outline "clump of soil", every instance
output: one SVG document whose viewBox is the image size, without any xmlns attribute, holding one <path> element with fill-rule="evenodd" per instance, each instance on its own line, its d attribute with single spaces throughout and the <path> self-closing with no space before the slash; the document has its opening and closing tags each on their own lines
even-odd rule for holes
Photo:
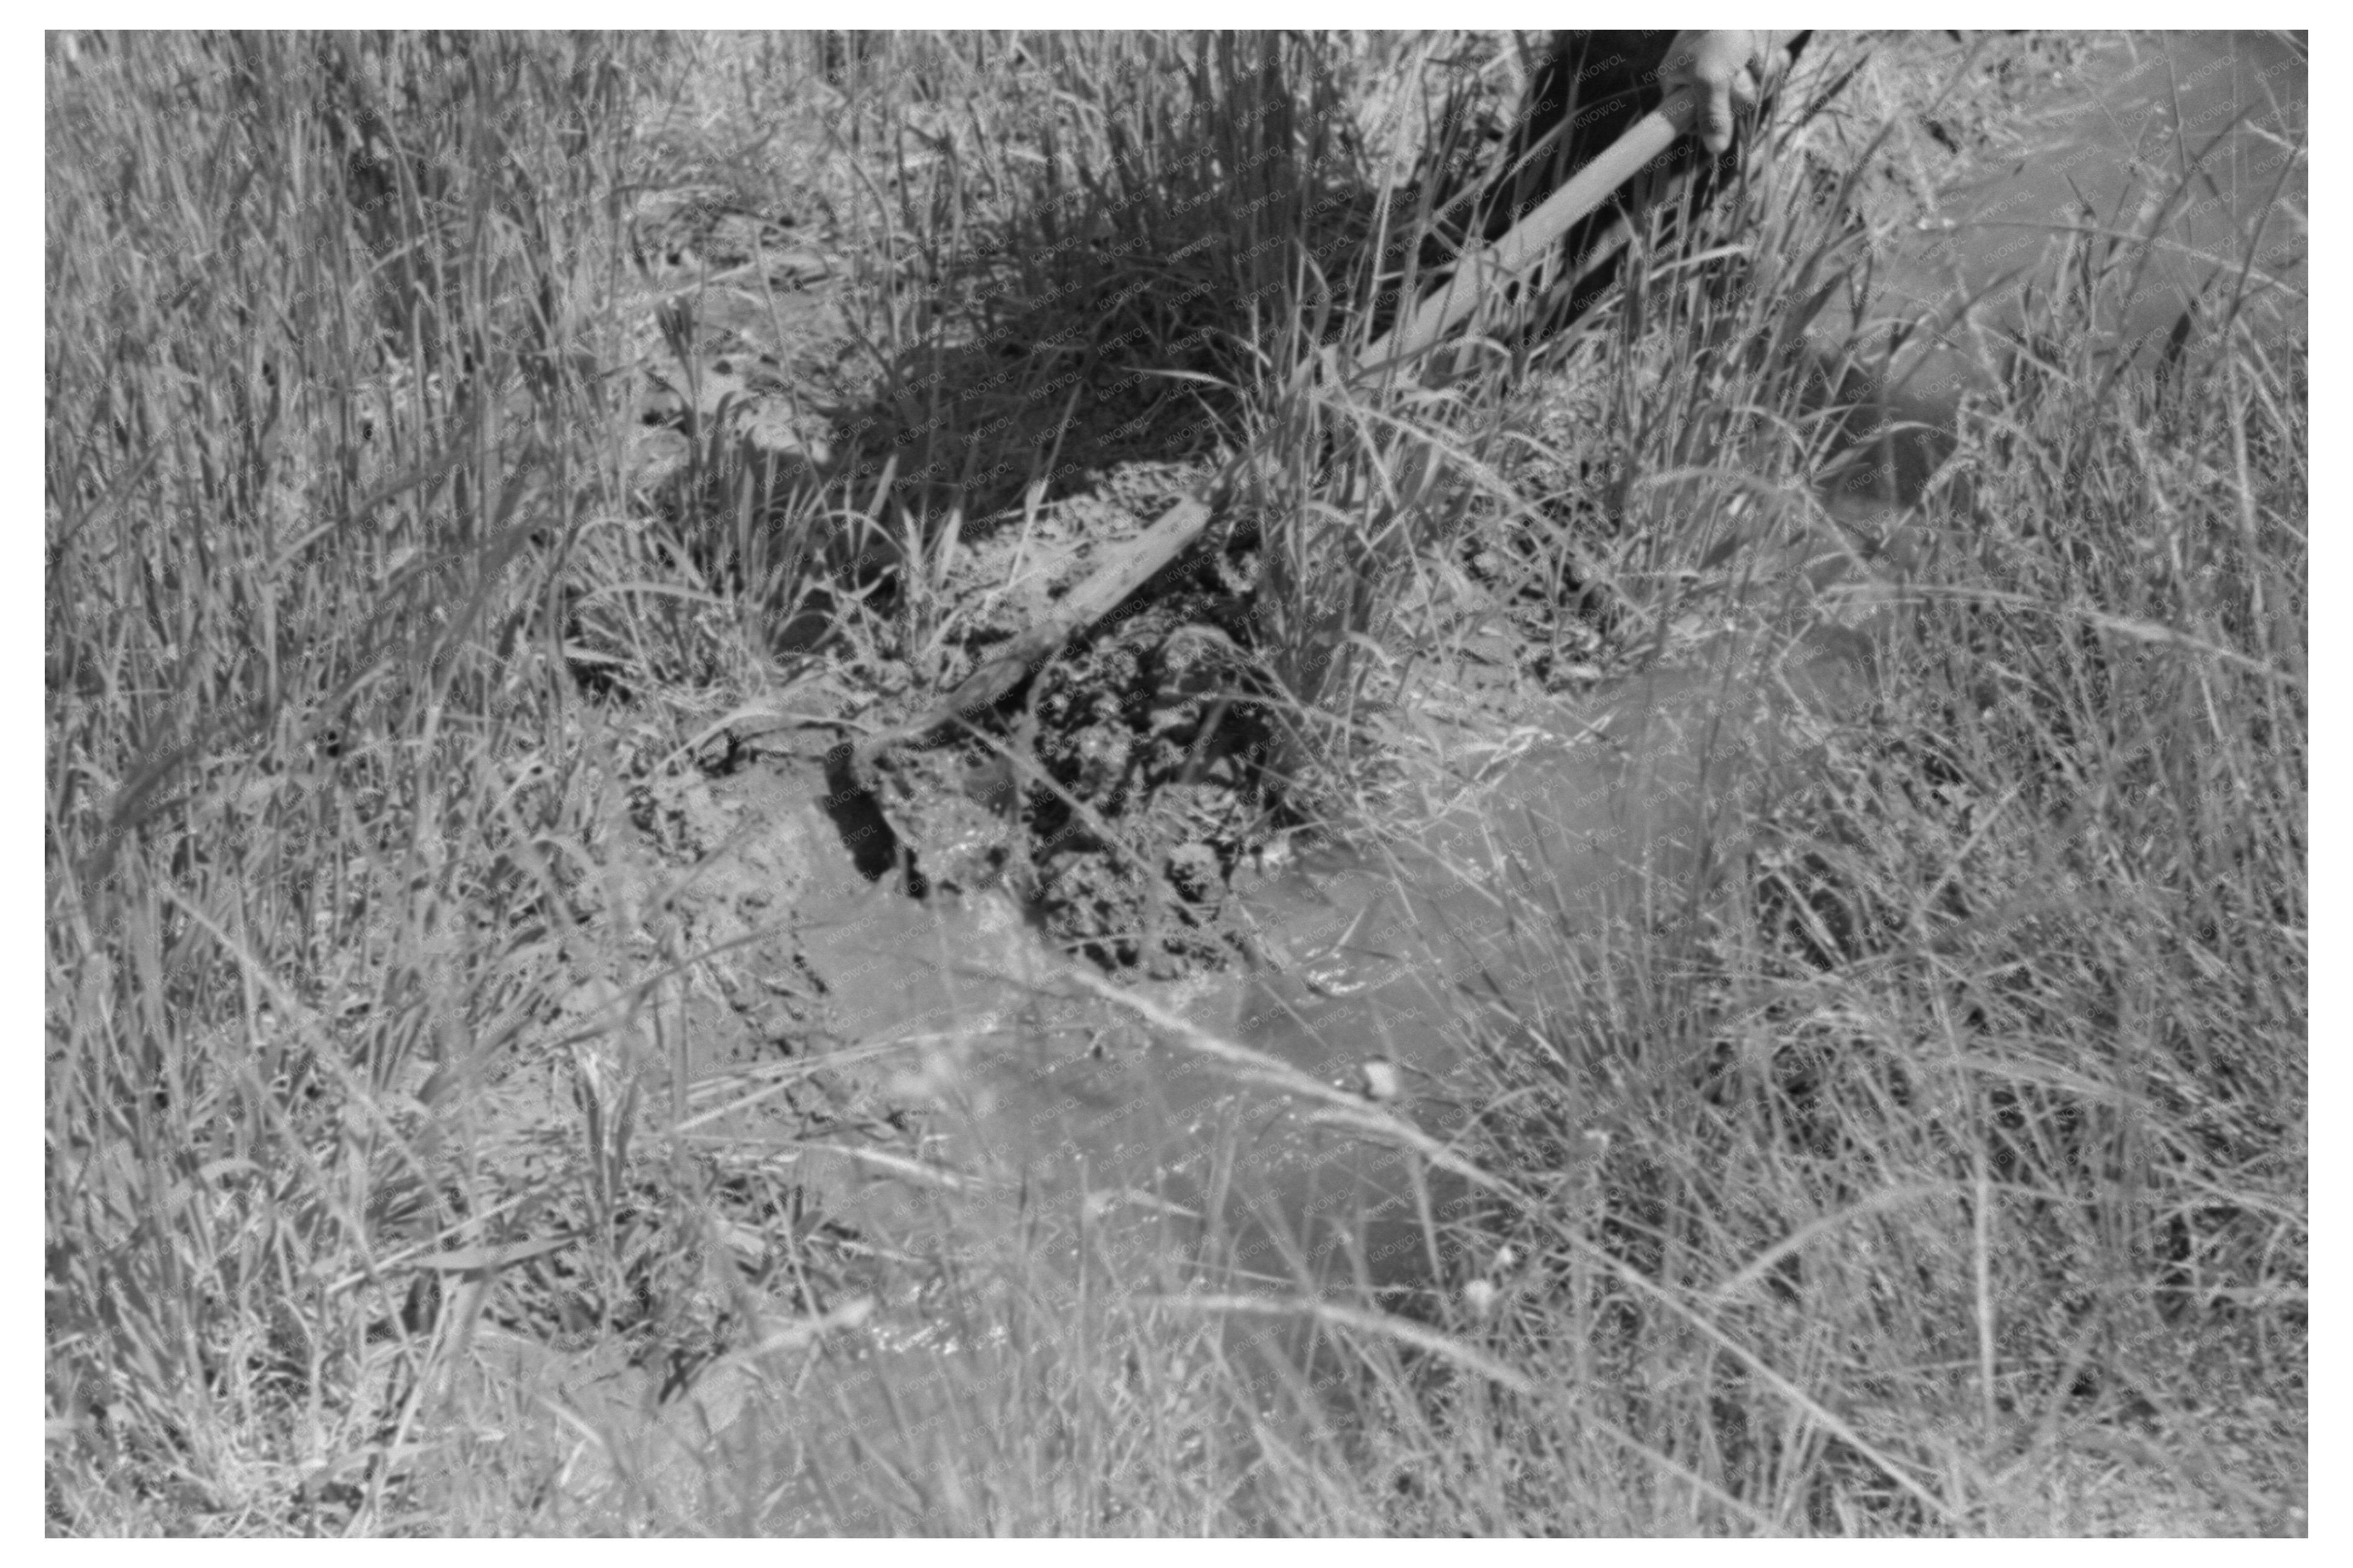
<svg viewBox="0 0 2353 1568">
<path fill-rule="evenodd" d="M 1050 940 L 1102 965 L 1166 978 L 1229 963 L 1240 949 L 1225 905 L 1233 875 L 1266 836 L 1269 816 L 1260 775 L 1270 736 L 1248 645 L 1254 556 L 1212 546 L 1178 563 L 1121 613 L 1077 637 L 1037 677 L 997 733 L 896 753 L 876 768 L 872 797 L 905 858 L 905 889 L 920 897 L 1001 888 L 1027 906 Z M 971 548 L 950 590 L 972 608 L 960 647 L 923 687 L 954 682 L 996 643 L 1034 623 L 1109 550 L 1164 511 L 1188 475 L 1170 465 L 1131 465 L 1020 531 L 1002 530 Z"/>
<path fill-rule="evenodd" d="M 1251 670 L 1245 650 L 1249 601 L 1233 582 L 1240 574 L 1224 558 L 1212 558 L 1187 587 L 1154 601 L 1071 651 L 1041 677 L 1033 702 L 1035 754 L 1050 782 L 1032 788 L 1028 805 L 1037 910 L 1050 935 L 1105 964 L 1143 967 L 1156 979 L 1225 963 L 1238 949 L 1223 907 L 1233 871 L 1265 834 L 1259 770 L 1270 740 L 1262 710 L 1248 699 Z"/>
</svg>

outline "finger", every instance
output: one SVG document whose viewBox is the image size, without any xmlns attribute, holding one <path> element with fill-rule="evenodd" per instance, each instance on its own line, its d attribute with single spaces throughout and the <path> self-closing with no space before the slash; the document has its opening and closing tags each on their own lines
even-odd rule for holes
<svg viewBox="0 0 2353 1568">
<path fill-rule="evenodd" d="M 1721 155 L 1728 147 L 1732 139 L 1733 121 L 1730 83 L 1719 80 L 1707 86 L 1699 118 L 1700 139 L 1704 149 L 1712 156 Z"/>
</svg>

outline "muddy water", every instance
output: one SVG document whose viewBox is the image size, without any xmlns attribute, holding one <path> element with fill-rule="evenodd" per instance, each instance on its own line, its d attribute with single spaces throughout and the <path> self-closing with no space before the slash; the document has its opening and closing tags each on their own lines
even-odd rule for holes
<svg viewBox="0 0 2353 1568">
<path fill-rule="evenodd" d="M 808 912 L 801 936 L 819 972 L 848 977 L 839 989 L 861 1037 L 902 1042 L 893 1098 L 929 1101 L 929 1173 L 872 1169 L 862 1185 L 835 1186 L 831 1210 L 931 1279 L 946 1258 L 958 1277 L 1065 1321 L 1120 1297 L 1197 1291 L 1391 1305 L 1460 1282 L 1441 1234 L 1478 1189 L 1398 1130 L 1442 1141 L 1478 1108 L 1462 1057 L 1475 1013 L 1504 1032 L 1538 994 L 1577 984 L 1561 954 L 1616 922 L 1651 921 L 1716 897 L 1724 865 L 1774 792 L 1808 776 L 1822 731 L 1856 705 L 1867 677 L 1847 659 L 1800 647 L 1758 674 L 1757 649 L 1726 645 L 1711 659 L 1628 683 L 1601 701 L 1558 708 L 1482 768 L 1465 769 L 1457 797 L 1417 842 L 1383 859 L 1325 855 L 1256 889 L 1250 904 L 1271 963 L 1247 979 L 1149 996 L 1178 1027 L 1145 1026 L 1047 957 L 1010 908 L 987 902 L 919 904 L 878 889 Z M 919 1465 L 934 1435 L 954 1428 L 985 1443 L 995 1392 L 1038 1379 L 1039 1353 L 913 1310 L 884 1311 L 804 1390 L 823 1416 L 809 1435 L 812 1474 L 784 1490 L 797 1528 L 839 1532 L 888 1527 L 847 1497 L 869 1450 Z M 1325 1365 L 1302 1321 L 1223 1323 L 1224 1375 L 1257 1406 L 1243 1446 L 1300 1419 L 1298 1369 Z"/>
<path fill-rule="evenodd" d="M 1462 1111 L 1448 1088 L 1462 1009 L 1525 1000 L 1551 946 L 1526 943 L 1530 910 L 1545 910 L 1556 931 L 1589 933 L 1705 894 L 1706 856 L 1737 844 L 1757 795 L 1803 764 L 1809 730 L 1850 707 L 1862 683 L 1853 668 L 1819 652 L 1784 660 L 1775 679 L 1753 680 L 1754 654 L 1727 649 L 1715 664 L 1651 675 L 1581 710 L 1561 710 L 1507 766 L 1493 767 L 1400 861 L 1311 864 L 1253 896 L 1270 969 L 1242 987 L 1167 1000 L 1204 1026 L 1325 1084 L 1387 1090 L 1365 1068 L 1386 1062 L 1398 1076 L 1395 1107 L 1438 1132 Z M 913 1205 L 992 1226 L 982 1193 L 1017 1193 L 1028 1243 L 1072 1256 L 1130 1236 L 1136 1258 L 1214 1253 L 1229 1275 L 1291 1282 L 1345 1274 L 1386 1288 L 1430 1279 L 1436 1258 L 1422 1233 L 1434 1201 L 1423 1163 L 1322 1127 L 1314 1100 L 1255 1085 L 1059 983 L 1008 910 L 926 910 L 880 894 L 831 920 L 836 940 L 878 953 L 870 1034 L 917 1039 L 902 1089 L 932 1094 L 957 1128 L 944 1142 L 971 1177 L 952 1204 L 929 1192 Z M 2052 260 L 2087 221 L 2154 241 L 2126 248 L 2109 353 L 2143 357 L 2184 321 L 2209 336 L 2232 299 L 2272 328 L 2299 319 L 2303 300 L 2305 75 L 2300 45 L 2260 35 L 2178 34 L 2099 43 L 2080 70 L 2021 110 L 2012 154 L 1950 191 L 1939 214 L 1879 278 L 1881 315 L 1945 323 L 1887 373 L 1881 413 L 1913 426 L 1880 470 L 1904 505 L 1943 452 L 1959 393 L 1991 374 L 1995 342 L 2018 331 L 2028 294 L 2052 287 Z"/>
<path fill-rule="evenodd" d="M 1554 714 L 1475 777 L 1419 841 L 1394 858 L 1325 857 L 1250 895 L 1270 963 L 1244 983 L 1154 996 L 1193 1025 L 1257 1054 L 1257 1068 L 1193 1047 L 1083 990 L 1002 905 L 920 906 L 879 888 L 809 913 L 802 933 L 820 971 L 847 977 L 859 1038 L 902 1041 L 903 1068 L 891 1091 L 934 1106 L 934 1174 L 868 1170 L 842 1210 L 865 1229 L 921 1254 L 1005 1258 L 1018 1279 L 1308 1292 L 1443 1289 L 1451 1264 L 1434 1240 L 1436 1221 L 1476 1193 L 1398 1140 L 1342 1124 L 1347 1093 L 1441 1140 L 1473 1111 L 1461 1068 L 1465 1015 L 1483 1010 L 1506 1030 L 1534 998 L 1577 985 L 1559 955 L 1611 926 L 1704 903 L 1769 795 L 1805 776 L 1825 727 L 1853 718 L 1868 675 L 1839 656 L 1799 649 L 1758 679 L 1755 649 L 1729 648 Z M 2239 291 L 2275 326 L 2302 312 L 2304 62 L 2274 39 L 2182 34 L 2154 44 L 2105 43 L 2075 82 L 2059 83 L 2029 114 L 2027 153 L 1961 188 L 1882 281 L 1885 312 L 1946 322 L 1883 379 L 1882 417 L 1915 427 L 1884 447 L 1883 501 L 1906 505 L 1947 447 L 1956 401 L 1993 372 L 1996 338 L 2019 325 L 2024 279 L 2048 288 L 2047 256 L 2085 212 L 2159 234 L 2115 325 L 2111 353 L 2146 358 L 2184 318 L 2209 332 L 2218 302 Z M 867 1386 L 842 1408 L 867 1411 L 922 1361 L 935 1389 L 944 1358 L 986 1358 L 991 1347 L 933 1341 L 836 1368 Z M 2188 195 L 2169 210 L 2156 205 L 2180 182 L 2184 141 L 2198 155 Z"/>
<path fill-rule="evenodd" d="M 2098 312 L 2101 353 L 2148 371 L 2168 357 L 2195 361 L 2214 351 L 2232 320 L 2266 340 L 2301 328 L 2306 312 L 2307 66 L 2302 42 L 2266 33 L 2179 32 L 2102 38 L 2073 77 L 2054 79 L 2010 127 L 2017 145 L 1945 193 L 1938 212 L 1879 267 L 1866 320 L 1837 313 L 1817 325 L 1818 341 L 1887 342 L 1888 330 L 1903 322 L 1905 344 L 1859 395 L 1868 406 L 1856 433 L 1881 432 L 1872 460 L 1853 467 L 1845 487 L 1870 479 L 1858 505 L 1909 505 L 1947 452 L 1958 403 L 1995 381 L 2027 322 L 2029 300 L 2050 298 L 2066 247 L 2093 232 L 2092 266 L 2110 273 Z"/>
<path fill-rule="evenodd" d="M 1256 1065 L 1140 1022 L 1024 947 L 1010 912 L 987 905 L 929 908 L 874 894 L 805 931 L 819 960 L 853 974 L 863 952 L 880 983 L 865 1003 L 870 1028 L 910 1042 L 897 1091 L 931 1100 L 954 1192 L 886 1173 L 865 1193 L 862 1222 L 907 1236 L 945 1224 L 965 1249 L 1018 1229 L 1020 1246 L 1067 1268 L 1082 1256 L 1154 1288 L 1188 1278 L 1223 1287 L 1418 1289 L 1445 1274 L 1432 1226 L 1467 1190 L 1399 1142 L 1346 1125 L 1350 1105 L 1369 1103 L 1442 1139 L 1470 1110 L 1457 1072 L 1466 1011 L 1525 1008 L 1570 941 L 1704 902 L 1765 796 L 1805 776 L 1813 742 L 1862 687 L 1861 671 L 1831 655 L 1802 652 L 1757 680 L 1755 650 L 1726 647 L 1715 661 L 1630 682 L 1604 702 L 1558 709 L 1460 791 L 1419 843 L 1379 861 L 1327 855 L 1256 889 L 1249 905 L 1270 963 L 1250 979 L 1155 999 L 1210 1034 L 1260 1055 Z"/>
<path fill-rule="evenodd" d="M 2208 331 L 2242 286 L 2248 309 L 2288 321 L 2301 320 L 2306 273 L 2306 63 L 2297 46 L 2269 33 L 2184 32 L 2100 41 L 2073 81 L 2059 81 L 2011 127 L 2022 143 L 2006 158 L 1948 192 L 1916 247 L 1905 248 L 1879 282 L 1886 312 L 1915 316 L 1947 311 L 1956 300 L 1974 300 L 1973 321 L 1994 331 L 2015 328 L 2026 288 L 2047 285 L 2053 249 L 2086 226 L 2126 243 L 2118 254 L 2131 279 L 2112 327 L 2119 352 L 2136 354 L 2162 344 L 2185 312 L 2197 306 Z"/>
</svg>

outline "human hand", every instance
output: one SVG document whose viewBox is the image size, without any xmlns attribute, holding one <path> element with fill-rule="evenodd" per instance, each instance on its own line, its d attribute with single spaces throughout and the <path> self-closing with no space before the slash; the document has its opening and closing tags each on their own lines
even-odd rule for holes
<svg viewBox="0 0 2353 1568">
<path fill-rule="evenodd" d="M 1671 42 L 1661 68 L 1661 85 L 1669 93 L 1686 87 L 1696 92 L 1700 105 L 1694 130 L 1709 155 L 1721 155 L 1730 145 L 1734 130 L 1734 109 L 1753 107 L 1765 69 L 1770 35 L 1754 30 L 1681 30 Z"/>
</svg>

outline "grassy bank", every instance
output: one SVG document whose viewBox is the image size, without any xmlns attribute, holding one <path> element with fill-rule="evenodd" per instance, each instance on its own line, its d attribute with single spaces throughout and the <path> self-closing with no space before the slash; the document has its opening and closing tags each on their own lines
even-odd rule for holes
<svg viewBox="0 0 2353 1568">
<path fill-rule="evenodd" d="M 1805 337 L 1830 296 L 1847 293 L 2055 42 L 2006 41 L 1970 61 L 1901 39 L 1822 43 L 1696 256 L 1648 222 L 1629 237 L 1630 283 L 1566 336 L 1491 341 L 1422 385 L 1293 379 L 1316 352 L 1360 352 L 1443 259 L 1451 212 L 1526 65 L 1494 37 L 51 37 L 45 222 L 47 1497 L 53 1532 L 493 1532 L 887 1528 L 919 1531 L 2297 1532 L 2303 1530 L 2306 1250 L 2306 391 L 2304 340 L 2234 324 L 2162 379 L 2110 374 L 2097 349 L 2131 283 L 2131 252 L 2087 233 L 1908 510 L 1832 509 L 1821 497 L 1867 463 L 1838 378 L 1862 346 Z M 1249 447 L 1224 530 L 1121 624 L 1081 640 L 988 742 L 1026 786 L 987 864 L 1065 946 L 1124 980 L 1240 961 L 1201 891 L 1301 833 L 1404 837 L 1455 775 L 1415 717 L 1440 701 L 1500 738 L 1538 701 L 1747 627 L 1869 648 L 1869 706 L 1810 731 L 1807 781 L 1727 820 L 1707 896 L 1666 888 L 1643 923 L 1565 930 L 1536 879 L 1507 904 L 1529 980 L 1459 1026 L 1478 1065 L 1456 1153 L 1504 1195 L 1447 1222 L 1448 1277 L 1402 1319 L 1326 1309 L 1322 1390 L 1267 1371 L 1229 1314 L 1107 1294 L 1071 1310 L 1040 1273 L 942 1267 L 923 1308 L 973 1346 L 915 1390 L 800 1394 L 862 1321 L 876 1237 L 846 1234 L 775 1152 L 838 1142 L 848 1112 L 789 1124 L 761 1157 L 693 1140 L 684 988 L 713 944 L 611 873 L 631 835 L 692 834 L 696 796 L 791 714 L 828 741 L 905 716 L 983 659 L 1054 529 L 1121 536 Z M 626 1459 L 659 1410 L 565 1416 L 533 1392 L 540 1361 L 602 1358 L 663 1380 L 756 1366 L 728 1432 L 663 1471 Z M 581 1500 L 584 1426 L 621 1479 Z"/>
</svg>

